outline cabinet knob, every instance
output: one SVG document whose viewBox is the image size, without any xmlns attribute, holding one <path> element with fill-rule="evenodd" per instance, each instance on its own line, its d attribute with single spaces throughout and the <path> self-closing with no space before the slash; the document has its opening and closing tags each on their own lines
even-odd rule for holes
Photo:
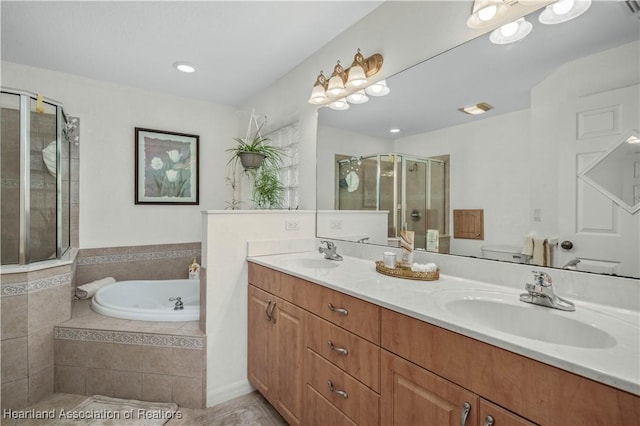
<svg viewBox="0 0 640 426">
<path fill-rule="evenodd" d="M 327 343 L 330 349 L 340 354 L 345 356 L 348 355 L 348 350 L 344 348 L 338 347 L 335 346 L 331 340 L 328 340 Z"/>
<path fill-rule="evenodd" d="M 327 382 L 329 389 L 332 393 L 335 393 L 344 398 L 348 398 L 348 395 L 346 391 L 340 390 L 335 389 L 333 384 L 331 380 L 328 380 Z"/>
<path fill-rule="evenodd" d="M 337 308 L 331 303 L 330 303 L 327 305 L 329 310 L 332 312 L 338 313 L 347 316 L 348 314 L 348 310 L 343 308 Z"/>
<path fill-rule="evenodd" d="M 484 426 L 493 426 L 495 422 L 494 418 L 490 415 L 488 415 L 485 417 Z"/>
</svg>

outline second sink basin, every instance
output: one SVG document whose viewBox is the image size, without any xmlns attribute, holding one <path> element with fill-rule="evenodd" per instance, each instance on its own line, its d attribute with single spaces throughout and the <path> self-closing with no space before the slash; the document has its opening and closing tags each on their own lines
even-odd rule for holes
<svg viewBox="0 0 640 426">
<path fill-rule="evenodd" d="M 576 313 L 563 312 L 548 308 L 526 304 L 506 298 L 502 300 L 495 297 L 468 296 L 460 298 L 448 298 L 441 305 L 444 310 L 455 316 L 459 320 L 513 335 L 554 344 L 585 348 L 601 349 L 614 347 L 617 342 L 614 336 L 592 324 L 570 317 Z"/>
</svg>

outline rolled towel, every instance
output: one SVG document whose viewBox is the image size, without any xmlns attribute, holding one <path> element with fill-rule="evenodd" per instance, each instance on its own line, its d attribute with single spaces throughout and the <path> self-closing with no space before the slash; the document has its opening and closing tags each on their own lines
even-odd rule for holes
<svg viewBox="0 0 640 426">
<path fill-rule="evenodd" d="M 88 299 L 94 296 L 95 294 L 100 288 L 116 282 L 116 280 L 112 277 L 108 277 L 101 279 L 90 282 L 77 287 L 76 286 L 75 294 L 78 299 Z"/>
<path fill-rule="evenodd" d="M 521 253 L 522 254 L 530 257 L 533 255 L 534 247 L 534 240 L 532 236 L 530 235 L 525 235 L 523 239 L 523 247 Z"/>
</svg>

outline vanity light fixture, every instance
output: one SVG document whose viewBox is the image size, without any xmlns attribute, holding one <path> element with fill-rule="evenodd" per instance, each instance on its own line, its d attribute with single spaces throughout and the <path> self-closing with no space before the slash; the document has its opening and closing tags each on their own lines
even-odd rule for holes
<svg viewBox="0 0 640 426">
<path fill-rule="evenodd" d="M 369 79 L 380 71 L 383 61 L 383 56 L 377 53 L 365 58 L 358 48 L 350 67 L 346 69 L 341 65 L 340 61 L 337 62 L 329 79 L 321 71 L 314 84 L 308 102 L 317 105 L 328 105 L 333 109 L 343 110 L 349 107 L 348 103 L 357 104 L 364 103 L 369 100 L 368 96 L 381 96 L 389 92 L 386 82 L 382 82 L 386 89 L 382 88 L 379 83 L 373 91 L 366 90 L 370 83 Z"/>
<path fill-rule="evenodd" d="M 492 109 L 494 107 L 487 103 L 479 103 L 477 104 L 460 108 L 458 110 L 467 114 L 472 115 L 477 115 L 482 114 Z"/>
<path fill-rule="evenodd" d="M 174 64 L 173 62 L 173 67 L 182 72 L 187 73 L 192 73 L 196 71 L 195 67 L 190 64 L 186 62 L 175 62 Z"/>
<path fill-rule="evenodd" d="M 589 9 L 591 5 L 591 0 L 560 0 L 547 6 L 543 12 L 539 15 L 539 21 L 544 24 L 557 24 L 569 21 L 581 15 Z"/>
<path fill-rule="evenodd" d="M 474 29 L 480 29 L 490 27 L 499 19 L 501 19 L 506 14 L 508 7 L 503 0 L 475 0 L 473 6 L 472 13 L 466 21 L 467 26 Z"/>
<path fill-rule="evenodd" d="M 371 96 L 384 96 L 390 93 L 390 89 L 387 85 L 386 80 L 382 80 L 380 81 L 375 83 L 365 89 L 365 93 L 366 93 Z"/>
<path fill-rule="evenodd" d="M 525 20 L 525 18 L 520 18 L 515 21 L 504 25 L 494 30 L 490 35 L 490 41 L 495 44 L 507 44 L 516 42 L 527 36 L 531 31 L 533 27 L 531 23 Z"/>
</svg>

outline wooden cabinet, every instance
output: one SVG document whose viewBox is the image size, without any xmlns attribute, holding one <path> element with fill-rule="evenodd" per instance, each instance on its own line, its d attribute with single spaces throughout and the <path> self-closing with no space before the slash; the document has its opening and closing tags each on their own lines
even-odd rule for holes
<svg viewBox="0 0 640 426">
<path fill-rule="evenodd" d="M 248 344 L 248 379 L 292 426 L 301 423 L 303 406 L 302 371 L 304 348 L 305 311 L 273 295 L 249 285 L 249 300 L 248 321 L 249 325 Z"/>
<path fill-rule="evenodd" d="M 640 425 L 640 397 L 439 327 L 336 291 L 274 270 L 249 263 L 248 379 L 271 403 L 290 424 L 321 425 L 460 425 L 464 414 L 468 426 L 508 426 L 574 424 L 597 425 Z"/>
<path fill-rule="evenodd" d="M 391 353 L 383 350 L 381 355 L 382 387 L 381 410 L 381 425 L 396 425 L 445 426 L 474 425 L 478 424 L 478 411 L 479 399 L 477 395 Z"/>
</svg>

